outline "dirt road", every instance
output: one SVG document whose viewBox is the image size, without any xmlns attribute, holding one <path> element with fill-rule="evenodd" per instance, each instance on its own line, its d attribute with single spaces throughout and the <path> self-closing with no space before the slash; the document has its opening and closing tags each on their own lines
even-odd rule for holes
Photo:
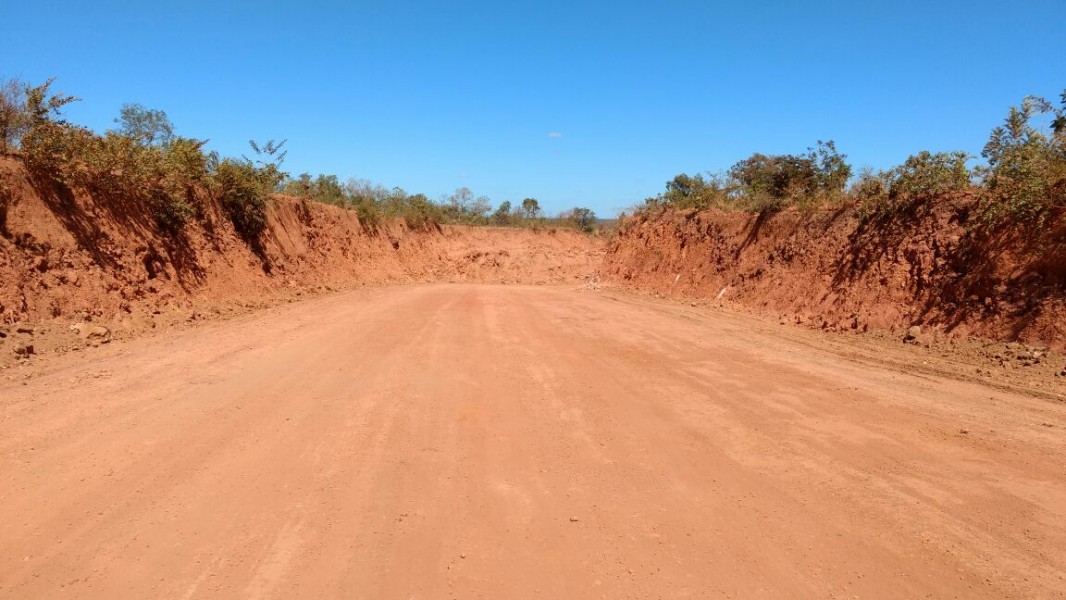
<svg viewBox="0 0 1066 600">
<path fill-rule="evenodd" d="M 0 383 L 0 598 L 1062 598 L 1066 587 L 1066 405 L 964 383 L 863 365 L 753 327 L 740 318 L 618 294 L 555 288 L 414 285 L 338 294 L 202 327 L 61 357 L 28 381 Z"/>
</svg>

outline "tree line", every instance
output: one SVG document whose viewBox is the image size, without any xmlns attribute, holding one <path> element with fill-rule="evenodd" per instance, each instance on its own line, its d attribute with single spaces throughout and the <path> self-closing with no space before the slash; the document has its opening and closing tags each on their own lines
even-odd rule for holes
<svg viewBox="0 0 1066 600">
<path fill-rule="evenodd" d="M 862 218 L 888 217 L 913 210 L 917 205 L 955 193 L 970 192 L 979 198 L 980 212 L 986 223 L 1044 223 L 1048 216 L 1066 209 L 1066 90 L 1059 106 L 1041 97 L 1027 96 L 1020 105 L 1010 108 L 1003 124 L 992 130 L 981 154 L 984 164 L 968 165 L 977 158 L 964 152 L 937 152 L 921 151 L 908 157 L 902 164 L 885 170 L 864 169 L 856 174 L 832 141 L 818 141 L 816 146 L 798 154 L 768 155 L 757 153 L 737 162 L 724 172 L 691 175 L 681 173 L 666 183 L 664 192 L 648 199 L 636 210 L 646 213 L 668 208 L 721 209 L 768 213 L 791 207 L 808 208 L 854 206 Z"/>
</svg>

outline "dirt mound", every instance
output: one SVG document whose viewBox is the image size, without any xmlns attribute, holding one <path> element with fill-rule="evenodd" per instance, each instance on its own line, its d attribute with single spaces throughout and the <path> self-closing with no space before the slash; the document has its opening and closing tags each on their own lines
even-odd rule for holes
<svg viewBox="0 0 1066 600">
<path fill-rule="evenodd" d="M 991 230 L 974 226 L 976 201 L 965 195 L 922 204 L 909 217 L 862 221 L 850 210 L 815 212 L 787 211 L 774 215 L 715 211 L 682 211 L 626 219 L 607 250 L 603 272 L 607 279 L 634 288 L 683 297 L 715 298 L 789 321 L 834 331 L 890 330 L 904 332 L 917 325 L 923 335 L 974 336 L 1005 341 L 1023 341 L 1062 349 L 1066 344 L 1066 217 L 1051 218 L 1042 228 Z"/>
<path fill-rule="evenodd" d="M 364 229 L 354 212 L 287 197 L 275 197 L 268 214 L 269 224 L 256 251 L 240 239 L 217 205 L 208 200 L 200 219 L 186 226 L 180 236 L 166 234 L 144 213 L 109 195 L 75 193 L 31 178 L 18 160 L 0 156 L 0 364 L 30 353 L 97 343 L 142 330 L 270 304 L 315 292 L 372 283 L 463 282 L 542 284 L 580 283 L 595 272 L 601 261 L 604 241 L 572 231 L 450 226 L 410 229 L 400 221 Z M 107 336 L 80 324 L 108 325 Z M 18 326 L 32 322 L 32 333 L 17 333 Z"/>
</svg>

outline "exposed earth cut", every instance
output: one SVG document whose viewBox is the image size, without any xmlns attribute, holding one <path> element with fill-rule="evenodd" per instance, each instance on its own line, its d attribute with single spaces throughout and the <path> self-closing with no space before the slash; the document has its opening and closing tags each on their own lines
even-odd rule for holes
<svg viewBox="0 0 1066 600">
<path fill-rule="evenodd" d="M 616 234 L 586 235 L 570 229 L 361 224 L 356 212 L 279 195 L 269 205 L 267 230 L 256 245 L 241 239 L 210 197 L 180 235 L 162 232 L 151 218 L 108 194 L 65 191 L 33 179 L 9 156 L 0 161 L 0 598 L 918 598 L 1066 598 L 1066 282 L 1066 232 L 1059 217 L 1037 234 L 968 228 L 972 198 L 950 198 L 897 223 L 872 224 L 844 212 L 775 214 L 671 212 L 624 221 Z"/>
</svg>

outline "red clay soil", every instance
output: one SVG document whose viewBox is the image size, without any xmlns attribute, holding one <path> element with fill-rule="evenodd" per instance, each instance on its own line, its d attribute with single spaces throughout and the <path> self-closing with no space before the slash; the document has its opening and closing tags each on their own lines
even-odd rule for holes
<svg viewBox="0 0 1066 600">
<path fill-rule="evenodd" d="M 157 326 L 245 310 L 318 292 L 364 284 L 438 282 L 553 284 L 580 282 L 593 275 L 601 262 L 604 241 L 570 230 L 445 226 L 414 230 L 397 221 L 368 232 L 352 211 L 286 197 L 275 198 L 268 212 L 269 224 L 257 253 L 238 237 L 216 203 L 206 200 L 204 214 L 176 236 L 161 232 L 143 207 L 129 205 L 120 198 L 71 192 L 33 180 L 16 158 L 0 157 L 0 366 L 16 358 L 14 352 L 33 344 L 35 353 L 76 348 L 90 342 L 93 328 L 103 324 L 110 331 L 102 337 L 132 335 Z"/>
<path fill-rule="evenodd" d="M 1050 219 L 1043 228 L 990 231 L 974 226 L 976 202 L 970 197 L 955 197 L 920 205 L 913 215 L 893 220 L 860 220 L 852 210 L 807 213 L 791 211 L 770 215 L 715 211 L 679 211 L 626 219 L 609 245 L 602 271 L 606 279 L 632 288 L 675 296 L 719 299 L 768 316 L 832 331 L 901 330 L 920 325 L 924 335 L 973 336 L 1000 341 L 1020 341 L 1061 349 L 1066 347 L 1066 215 Z"/>
<path fill-rule="evenodd" d="M 0 382 L 0 598 L 279 598 L 469 599 L 658 598 L 822 599 L 827 598 L 1066 599 L 1066 405 L 870 361 L 855 362 L 820 346 L 834 336 L 616 292 L 540 286 L 426 285 L 352 290 L 82 352 L 44 358 L 35 377 Z"/>
</svg>

